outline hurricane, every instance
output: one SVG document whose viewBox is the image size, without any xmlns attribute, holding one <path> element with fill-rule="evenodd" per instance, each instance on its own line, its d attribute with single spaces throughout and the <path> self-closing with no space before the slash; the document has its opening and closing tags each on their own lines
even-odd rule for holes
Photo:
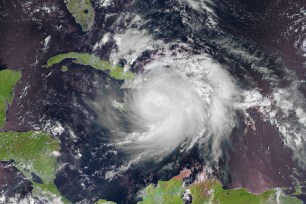
<svg viewBox="0 0 306 204">
<path fill-rule="evenodd" d="M 130 132 L 120 133 L 121 137 L 117 138 L 117 143 L 119 147 L 128 153 L 139 157 L 160 160 L 176 149 L 180 149 L 180 151 L 187 151 L 196 145 L 201 148 L 205 147 L 204 151 L 211 151 L 212 160 L 216 162 L 222 154 L 221 143 L 228 141 L 230 132 L 235 125 L 235 111 L 233 106 L 233 102 L 239 93 L 228 74 L 222 68 L 205 58 L 192 59 L 196 65 L 190 65 L 190 59 L 186 58 L 169 58 L 165 57 L 148 64 L 145 71 L 137 76 L 131 81 L 126 81 L 122 88 L 125 92 L 124 103 L 126 106 L 126 116 L 127 120 L 130 125 Z M 209 142 L 213 143 L 212 147 L 206 146 Z M 216 74 L 220 77 L 215 78 Z"/>
<path fill-rule="evenodd" d="M 128 135 L 127 139 L 133 144 L 132 149 L 147 150 L 146 154 L 152 156 L 171 151 L 181 143 L 189 141 L 202 135 L 205 130 L 205 124 L 208 119 L 207 109 L 192 84 L 172 70 L 162 68 L 146 72 L 135 79 L 131 85 L 133 88 L 129 90 L 126 99 L 129 109 L 129 119 L 132 124 L 134 132 Z"/>
</svg>

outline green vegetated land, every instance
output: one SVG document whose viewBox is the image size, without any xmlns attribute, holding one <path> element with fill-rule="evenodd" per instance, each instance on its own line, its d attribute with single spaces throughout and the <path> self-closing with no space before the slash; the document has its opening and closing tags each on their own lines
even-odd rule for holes
<svg viewBox="0 0 306 204">
<path fill-rule="evenodd" d="M 183 200 L 181 198 L 185 190 L 182 186 L 182 182 L 176 179 L 172 179 L 168 181 L 159 181 L 156 187 L 152 184 L 151 184 L 145 189 L 143 197 L 143 201 L 142 201 L 137 204 L 142 204 L 167 203 L 180 204 L 184 204 Z"/>
<path fill-rule="evenodd" d="M 92 54 L 87 53 L 69 52 L 70 53 L 60 54 L 50 58 L 47 62 L 47 68 L 59 63 L 66 59 L 73 59 L 73 62 L 77 64 L 86 65 L 90 66 L 96 69 L 107 71 L 111 77 L 117 79 L 117 80 L 132 79 L 133 77 L 133 73 L 128 71 L 126 73 L 123 68 L 117 65 L 111 65 L 108 61 L 100 59 L 100 58 Z"/>
<path fill-rule="evenodd" d="M 102 200 L 97 200 L 99 201 L 95 202 L 95 204 L 117 204 L 115 203 L 110 201 Z"/>
<path fill-rule="evenodd" d="M 95 12 L 91 3 L 90 0 L 65 0 L 66 6 L 67 8 L 74 18 L 76 22 L 77 23 L 82 27 L 82 31 L 85 32 L 89 31 L 93 27 L 95 15 Z"/>
<path fill-rule="evenodd" d="M 54 183 L 55 176 L 57 164 L 57 160 L 56 157 L 60 149 L 60 145 L 58 140 L 54 139 L 50 134 L 42 132 L 0 132 L 0 161 L 8 161 L 12 160 L 15 167 L 21 171 L 26 178 L 30 179 L 33 184 L 33 196 L 43 197 L 47 198 L 51 200 L 56 198 L 61 197 L 63 202 L 67 202 L 61 195 Z M 34 179 L 33 174 L 35 175 L 36 179 Z"/>
<path fill-rule="evenodd" d="M 66 66 L 64 64 L 61 68 L 62 73 L 63 72 L 66 72 L 70 69 Z"/>
<path fill-rule="evenodd" d="M 209 179 L 203 182 L 199 183 L 195 183 L 187 187 L 183 187 L 183 182 L 178 179 L 174 178 L 169 181 L 159 181 L 156 187 L 152 184 L 145 189 L 142 201 L 137 204 L 150 204 L 159 203 L 176 204 L 183 203 L 183 200 L 181 198 L 183 193 L 188 189 L 192 198 L 192 203 L 195 204 L 262 204 L 276 204 L 278 199 L 280 204 L 303 204 L 303 202 L 296 198 L 282 194 L 277 198 L 277 190 L 274 189 L 266 191 L 259 195 L 252 194 L 245 189 L 236 189 L 224 190 L 221 183 L 215 179 Z"/>
<path fill-rule="evenodd" d="M 33 195 L 39 197 L 47 198 L 51 201 L 60 198 L 63 203 L 69 203 L 60 193 L 54 183 L 57 164 L 56 156 L 58 155 L 60 148 L 59 141 L 53 138 L 50 134 L 42 132 L 0 132 L 0 161 L 13 161 L 13 165 L 27 178 L 33 183 Z M 0 127 L 2 127 L 5 123 L 7 104 L 11 103 L 13 99 L 13 92 L 15 84 L 21 79 L 21 72 L 10 70 L 0 71 Z"/>
<path fill-rule="evenodd" d="M 21 77 L 21 73 L 17 71 L 9 70 L 3 70 L 1 71 L 0 72 L 0 127 L 1 129 L 4 125 L 6 120 L 6 114 L 7 106 L 12 103 L 13 97 L 13 90 L 16 84 L 20 79 Z"/>
</svg>

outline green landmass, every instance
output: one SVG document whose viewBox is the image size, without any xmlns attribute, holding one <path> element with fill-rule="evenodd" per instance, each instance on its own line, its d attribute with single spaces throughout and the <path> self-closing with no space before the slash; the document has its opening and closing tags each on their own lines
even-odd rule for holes
<svg viewBox="0 0 306 204">
<path fill-rule="evenodd" d="M 20 79 L 21 77 L 21 73 L 17 71 L 9 70 L 4 70 L 0 71 L 0 127 L 1 129 L 4 125 L 6 121 L 6 115 L 7 105 L 11 104 L 11 103 L 13 99 L 13 90 L 16 84 Z"/>
<path fill-rule="evenodd" d="M 122 103 L 115 101 L 113 101 L 113 107 L 117 109 L 117 110 L 121 112 L 125 112 L 128 108 L 127 104 L 126 103 Z"/>
<path fill-rule="evenodd" d="M 302 187 L 299 185 L 295 187 L 295 193 L 294 191 L 293 195 L 301 195 L 302 193 Z"/>
<path fill-rule="evenodd" d="M 185 190 L 182 186 L 182 182 L 180 180 L 174 179 L 169 180 L 171 181 L 159 181 L 156 187 L 152 184 L 149 185 L 145 190 L 143 196 L 143 201 L 142 201 L 137 204 L 153 204 L 157 203 L 174 204 L 184 204 L 183 200 L 181 198 L 182 195 Z"/>
<path fill-rule="evenodd" d="M 58 140 L 52 138 L 50 134 L 42 132 L 0 132 L 0 161 L 9 161 L 13 160 L 14 166 L 22 172 L 26 178 L 28 178 L 33 184 L 33 195 L 39 197 L 43 196 L 51 200 L 60 197 L 63 203 L 69 203 L 60 193 L 54 183 L 55 176 L 57 163 L 57 156 L 60 149 L 60 145 Z M 33 173 L 41 179 L 39 182 L 33 178 L 32 173 Z"/>
<path fill-rule="evenodd" d="M 0 161 L 13 161 L 14 166 L 27 178 L 33 183 L 33 190 L 32 192 L 34 196 L 47 198 L 51 201 L 60 198 L 63 203 L 70 203 L 60 193 L 54 183 L 57 163 L 57 159 L 56 158 L 59 153 L 60 147 L 59 141 L 51 137 L 50 134 L 42 132 L 0 132 Z M 13 99 L 13 91 L 16 84 L 21 79 L 21 72 L 10 70 L 0 71 L 0 127 L 2 127 L 5 123 L 7 104 L 11 103 Z M 32 174 L 36 175 L 34 178 Z"/>
<path fill-rule="evenodd" d="M 198 202 L 194 202 L 195 204 L 200 203 L 206 203 L 202 201 L 206 201 L 207 204 L 207 198 L 209 202 L 210 200 L 214 203 L 227 204 L 246 204 L 244 203 L 253 204 L 271 204 L 276 203 L 275 196 L 275 191 L 273 190 L 269 190 L 259 195 L 256 195 L 249 192 L 245 189 L 236 189 L 224 190 L 221 183 L 219 181 L 212 179 L 211 179 L 207 181 L 202 183 L 192 185 L 191 188 L 191 193 L 192 197 Z M 204 192 L 207 193 L 206 196 L 203 196 L 203 188 L 205 189 L 206 184 L 208 190 L 214 193 L 211 195 L 209 195 L 209 192 Z"/>
<path fill-rule="evenodd" d="M 191 184 L 190 186 L 184 187 L 182 180 L 174 178 L 169 181 L 159 181 L 155 188 L 152 184 L 145 188 L 143 196 L 143 200 L 137 204 L 151 204 L 158 203 L 171 204 L 175 204 L 184 203 L 182 199 L 183 194 L 187 189 L 192 197 L 192 203 L 195 204 L 303 204 L 303 202 L 295 197 L 289 196 L 282 193 L 274 189 L 266 191 L 259 195 L 252 194 L 245 189 L 233 189 L 227 190 L 223 189 L 221 182 L 215 179 L 209 179 L 203 182 Z"/>
<path fill-rule="evenodd" d="M 97 200 L 99 201 L 95 202 L 95 204 L 117 204 L 115 203 L 110 201 L 102 200 Z"/>
<path fill-rule="evenodd" d="M 61 71 L 64 72 L 66 72 L 70 69 L 68 67 L 64 65 L 64 66 L 61 67 Z"/>
<path fill-rule="evenodd" d="M 73 59 L 73 62 L 77 64 L 86 65 L 90 66 L 96 69 L 107 71 L 111 77 L 112 77 L 119 80 L 129 79 L 133 78 L 133 73 L 128 71 L 126 73 L 123 68 L 117 65 L 113 65 L 108 62 L 108 61 L 100 59 L 100 58 L 92 54 L 87 53 L 69 52 L 70 53 L 60 54 L 50 58 L 47 62 L 47 68 L 59 63 L 66 59 Z"/>
<path fill-rule="evenodd" d="M 74 18 L 76 22 L 77 23 L 82 27 L 82 31 L 85 32 L 89 31 L 93 27 L 95 15 L 95 12 L 91 3 L 90 0 L 65 0 L 66 6 L 67 8 Z"/>
</svg>

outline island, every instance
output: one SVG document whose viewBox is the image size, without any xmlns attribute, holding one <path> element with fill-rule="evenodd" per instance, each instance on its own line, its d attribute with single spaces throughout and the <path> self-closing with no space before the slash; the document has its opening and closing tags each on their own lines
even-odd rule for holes
<svg viewBox="0 0 306 204">
<path fill-rule="evenodd" d="M 96 69 L 104 71 L 109 74 L 109 76 L 117 80 L 119 80 L 132 79 L 134 75 L 133 73 L 129 71 L 125 71 L 124 68 L 121 67 L 117 65 L 113 65 L 107 61 L 101 59 L 97 56 L 96 55 L 87 53 L 70 52 L 68 53 L 60 54 L 52 57 L 48 59 L 47 64 L 45 67 L 48 68 L 56 64 L 58 64 L 62 62 L 62 61 L 66 59 L 70 59 L 74 60 L 72 62 L 76 64 L 84 65 L 89 66 Z"/>
</svg>

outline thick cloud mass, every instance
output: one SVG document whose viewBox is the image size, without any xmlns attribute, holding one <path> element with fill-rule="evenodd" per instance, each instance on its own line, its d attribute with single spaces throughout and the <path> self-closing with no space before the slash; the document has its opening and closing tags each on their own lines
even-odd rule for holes
<svg viewBox="0 0 306 204">
<path fill-rule="evenodd" d="M 171 69 L 158 69 L 150 71 L 139 77 L 131 84 L 135 87 L 128 92 L 127 101 L 129 108 L 129 118 L 133 125 L 135 132 L 129 135 L 129 138 L 133 144 L 134 148 L 139 148 L 149 150 L 150 154 L 153 155 L 171 151 L 181 143 L 192 138 L 201 135 L 203 132 L 207 118 L 205 108 L 198 94 L 191 83 L 190 83 Z"/>
<path fill-rule="evenodd" d="M 235 97 L 238 92 L 233 82 L 225 70 L 205 57 L 193 59 L 182 57 L 167 57 L 156 60 L 146 66 L 146 71 L 138 76 L 131 82 L 126 82 L 123 88 L 127 89 L 125 101 L 128 107 L 127 114 L 127 118 L 131 126 L 131 133 L 123 134 L 124 138 L 119 139 L 118 143 L 121 148 L 126 150 L 130 153 L 144 157 L 153 157 L 161 159 L 176 148 L 180 148 L 180 151 L 186 151 L 191 147 L 197 144 L 206 151 L 212 152 L 211 157 L 215 162 L 222 154 L 221 144 L 228 139 L 233 127 L 236 125 L 235 115 L 235 111 L 233 107 Z"/>
</svg>

